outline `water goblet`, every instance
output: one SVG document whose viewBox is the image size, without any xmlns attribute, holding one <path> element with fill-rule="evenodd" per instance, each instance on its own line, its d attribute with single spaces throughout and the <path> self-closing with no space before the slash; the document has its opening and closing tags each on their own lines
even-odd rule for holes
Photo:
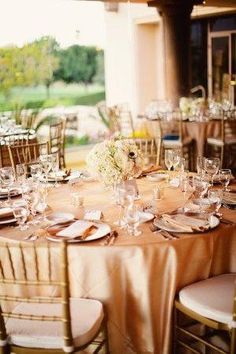
<svg viewBox="0 0 236 354">
<path fill-rule="evenodd" d="M 11 203 L 10 194 L 11 188 L 13 184 L 15 179 L 14 172 L 12 167 L 4 167 L 0 169 L 0 179 L 3 186 L 4 187 L 7 189 L 7 196 L 8 194 L 7 204 L 10 205 Z"/>
<path fill-rule="evenodd" d="M 214 180 L 214 178 L 217 174 L 219 170 L 220 166 L 220 159 L 218 158 L 205 158 L 204 163 L 204 168 L 206 172 L 210 177 L 211 181 L 211 185 L 213 186 Z"/>
<path fill-rule="evenodd" d="M 197 173 L 199 176 L 203 176 L 205 172 L 204 168 L 205 164 L 204 166 L 205 162 L 205 157 L 201 156 L 198 156 L 197 159 Z"/>
<path fill-rule="evenodd" d="M 37 163 L 35 164 L 30 165 L 30 171 L 31 177 L 32 177 L 34 181 L 39 180 L 42 175 L 42 165 Z"/>
<path fill-rule="evenodd" d="M 24 183 L 26 179 L 27 169 L 26 170 L 26 165 L 24 164 L 17 164 L 16 167 L 16 179 L 18 183 Z"/>
<path fill-rule="evenodd" d="M 138 230 L 138 227 L 140 223 L 140 214 L 138 209 L 135 204 L 132 204 L 128 205 L 125 211 L 125 222 L 126 220 L 128 234 L 132 236 L 138 236 L 143 232 L 140 230 Z"/>
<path fill-rule="evenodd" d="M 52 159 L 51 155 L 53 154 L 46 154 L 48 155 L 44 154 L 46 155 L 40 155 L 40 157 L 39 157 L 42 167 L 42 169 L 44 173 L 46 178 L 46 182 L 48 182 L 48 175 L 52 167 Z"/>
<path fill-rule="evenodd" d="M 232 175 L 231 169 L 220 169 L 219 172 L 219 180 L 223 187 L 223 191 L 229 191 L 228 186 L 230 182 L 230 177 L 231 179 Z"/>
<path fill-rule="evenodd" d="M 214 214 L 218 216 L 222 216 L 223 215 L 219 213 L 219 210 L 221 206 L 223 195 L 223 191 L 221 190 L 209 190 L 208 193 L 208 198 L 214 209 Z"/>
<path fill-rule="evenodd" d="M 202 211 L 203 204 L 203 199 L 208 190 L 209 186 L 209 182 L 198 176 L 194 176 L 193 182 L 193 186 L 198 194 L 200 198 L 200 214 L 203 210 Z"/>
<path fill-rule="evenodd" d="M 166 150 L 165 151 L 165 164 L 169 172 L 170 170 L 171 172 L 172 164 L 172 158 L 173 150 L 168 149 Z"/>
<path fill-rule="evenodd" d="M 26 207 L 27 206 L 22 205 L 16 206 L 13 205 L 13 214 L 15 218 L 16 219 L 19 226 L 20 231 L 24 231 L 24 230 L 28 229 L 28 225 L 25 224 L 26 221 L 28 216 L 28 211 Z"/>
<path fill-rule="evenodd" d="M 171 154 L 170 158 L 172 162 L 172 165 L 174 172 L 175 170 L 178 165 L 180 161 L 181 156 L 180 155 L 180 151 L 178 150 L 172 150 L 172 154 Z"/>
<path fill-rule="evenodd" d="M 126 189 L 121 186 L 118 185 L 116 188 L 115 193 L 115 199 L 116 203 L 119 207 L 119 217 L 118 221 L 115 221 L 114 224 L 115 225 L 119 227 L 123 227 L 125 224 L 124 220 L 123 219 L 123 211 L 125 204 L 126 193 Z"/>
</svg>

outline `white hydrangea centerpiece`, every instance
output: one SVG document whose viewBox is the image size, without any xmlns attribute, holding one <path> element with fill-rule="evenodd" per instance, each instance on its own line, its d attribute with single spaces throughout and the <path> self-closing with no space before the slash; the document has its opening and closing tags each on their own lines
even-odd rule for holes
<svg viewBox="0 0 236 354">
<path fill-rule="evenodd" d="M 107 140 L 94 146 L 92 150 L 89 153 L 86 160 L 88 169 L 90 173 L 103 182 L 106 186 L 110 187 L 115 184 L 133 177 L 137 177 L 141 174 L 143 167 L 143 158 L 141 153 L 133 139 L 113 139 Z"/>
</svg>

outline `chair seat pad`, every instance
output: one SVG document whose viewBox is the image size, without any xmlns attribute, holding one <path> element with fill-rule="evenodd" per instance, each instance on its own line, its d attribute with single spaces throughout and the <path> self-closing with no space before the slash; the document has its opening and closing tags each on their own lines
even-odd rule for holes
<svg viewBox="0 0 236 354">
<path fill-rule="evenodd" d="M 215 138 L 209 138 L 207 139 L 207 143 L 211 145 L 215 145 L 220 147 L 226 144 L 227 145 L 229 145 L 236 144 L 236 138 L 232 137 L 230 138 L 229 138 L 224 142 L 223 140 Z"/>
<path fill-rule="evenodd" d="M 236 274 L 225 274 L 217 276 L 193 284 L 185 287 L 179 293 L 179 297 L 180 303 L 184 305 L 187 308 L 203 316 L 212 320 L 226 324 L 230 326 L 232 322 L 233 304 L 234 290 L 236 278 Z"/>
<path fill-rule="evenodd" d="M 9 342 L 16 345 L 26 347 L 58 349 L 64 347 L 63 338 L 63 333 L 62 322 L 26 320 L 12 319 L 13 318 L 7 320 L 6 324 L 7 332 L 9 335 Z M 75 347 L 79 347 L 88 343 L 97 333 L 101 325 L 104 316 L 102 303 L 96 300 L 74 298 L 70 298 L 70 308 L 72 324 L 72 333 Z M 14 313 L 32 314 L 40 316 L 44 315 L 51 316 L 61 316 L 61 304 L 46 304 L 20 303 L 14 308 Z"/>
<path fill-rule="evenodd" d="M 193 142 L 193 139 L 191 137 L 188 137 L 184 138 L 184 140 L 179 139 L 177 140 L 169 140 L 163 139 L 163 144 L 164 148 L 178 148 L 189 145 Z"/>
</svg>

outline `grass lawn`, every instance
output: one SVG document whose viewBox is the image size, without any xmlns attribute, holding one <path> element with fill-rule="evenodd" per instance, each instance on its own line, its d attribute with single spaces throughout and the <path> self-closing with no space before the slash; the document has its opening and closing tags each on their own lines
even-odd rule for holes
<svg viewBox="0 0 236 354">
<path fill-rule="evenodd" d="M 47 92 L 45 86 L 31 87 L 22 87 L 24 88 L 17 87 L 12 89 L 10 98 L 6 100 L 1 93 L 0 96 L 0 111 L 9 110 L 13 110 L 16 103 L 17 103 L 28 108 L 43 108 L 56 106 L 61 105 L 67 106 L 76 105 L 94 105 L 98 102 L 105 99 L 104 87 L 95 84 L 87 86 L 76 84 L 71 84 L 67 85 L 60 83 L 55 83 L 50 89 L 50 96 L 51 97 L 47 98 Z"/>
</svg>

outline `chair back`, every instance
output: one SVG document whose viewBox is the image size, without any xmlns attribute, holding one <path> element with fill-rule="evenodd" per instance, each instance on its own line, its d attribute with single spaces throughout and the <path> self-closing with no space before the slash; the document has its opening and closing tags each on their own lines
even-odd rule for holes
<svg viewBox="0 0 236 354">
<path fill-rule="evenodd" d="M 47 154 L 49 153 L 49 146 L 48 142 L 44 142 L 46 143 L 35 143 L 29 144 L 13 145 L 9 145 L 8 148 L 11 164 L 14 170 L 15 170 L 17 164 L 23 164 L 28 165 L 36 161 L 40 155 Z"/>
<path fill-rule="evenodd" d="M 114 119 L 117 123 L 117 127 L 121 135 L 125 137 L 133 137 L 134 135 L 134 127 L 132 115 L 130 110 L 129 109 L 127 104 L 121 104 L 119 105 L 118 105 L 111 107 L 112 112 L 115 118 Z"/>
<path fill-rule="evenodd" d="M 144 139 L 146 138 L 138 139 L 134 139 L 134 140 L 136 144 L 142 153 L 144 157 L 148 163 L 153 163 L 154 165 L 158 165 L 160 164 L 161 150 L 161 140 L 160 138 L 152 139 Z"/>
<path fill-rule="evenodd" d="M 69 299 L 70 295 L 69 289 L 67 243 L 64 241 L 60 243 L 60 247 L 53 247 L 48 243 L 33 243 L 29 244 L 23 243 L 0 243 L 0 285 L 3 291 L 0 292 L 0 340 L 5 341 L 8 335 L 4 319 L 12 318 L 20 320 L 39 321 L 61 321 L 63 326 L 64 347 L 72 347 L 73 343 L 71 329 L 71 323 Z M 46 313 L 42 316 L 31 314 L 26 314 L 14 309 L 17 303 L 23 303 L 42 304 L 51 304 L 60 303 L 62 308 L 61 315 L 54 316 L 50 316 Z M 60 262 L 61 270 L 58 275 L 57 261 L 58 257 L 58 250 L 60 250 Z M 53 290 L 55 287 L 60 289 L 60 297 L 53 296 Z"/>
<path fill-rule="evenodd" d="M 59 158 L 59 166 L 63 168 L 65 167 L 65 139 L 65 133 L 66 123 L 65 119 L 61 118 L 56 121 L 56 122 L 49 125 L 49 148 L 51 153 L 57 153 Z"/>
<path fill-rule="evenodd" d="M 221 139 L 224 143 L 231 140 L 232 138 L 236 139 L 236 110 L 231 110 L 233 111 L 228 111 L 224 112 L 221 122 Z"/>
</svg>

